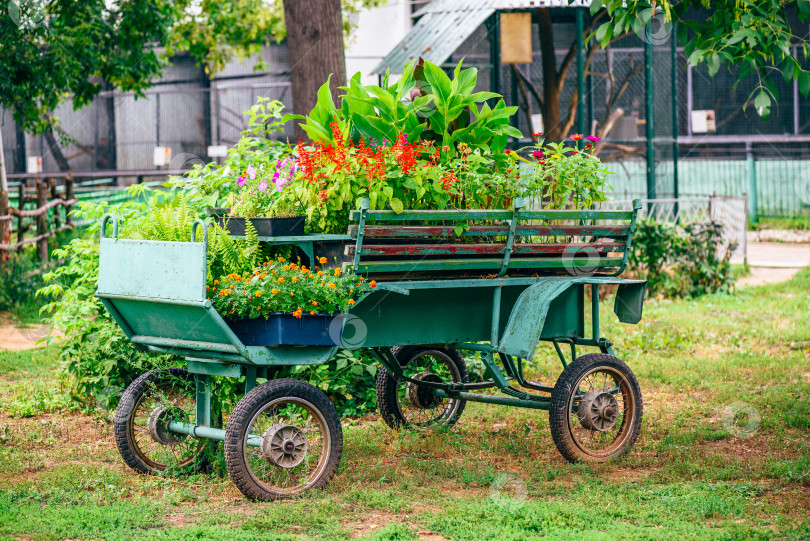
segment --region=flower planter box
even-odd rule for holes
[[[229,234],[237,236],[245,236],[246,222],[249,221],[256,230],[259,236],[264,237],[301,236],[305,235],[305,217],[301,216],[268,218],[248,218],[242,217],[226,216],[219,219],[224,228],[225,227]]]
[[[339,345],[341,337],[341,327],[340,322],[336,321],[341,315],[319,314],[311,315],[305,314],[299,319],[288,313],[279,312],[271,314],[266,318],[230,321],[226,322],[245,346],[277,346],[281,345],[300,346],[330,346]],[[334,322],[335,327],[330,334],[330,328]]]

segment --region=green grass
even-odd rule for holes
[[[788,282],[690,301],[648,300],[643,323],[631,327],[603,317],[603,334],[614,340],[617,354],[628,362],[639,379],[644,397],[644,425],[633,453],[616,463],[594,465],[565,463],[553,446],[545,413],[469,403],[460,423],[453,430],[393,433],[373,417],[344,424],[345,451],[337,475],[326,489],[292,501],[269,503],[246,502],[230,482],[220,459],[211,473],[182,477],[135,475],[120,462],[108,421],[76,412],[58,378],[56,348],[0,354],[0,538],[48,539],[344,539],[355,535],[375,539],[518,539],[810,539],[810,269]],[[530,376],[552,383],[560,371],[552,351],[541,351]],[[752,411],[759,420],[747,438],[727,422],[729,411],[742,411],[733,421],[743,427]],[[526,491],[490,493],[504,475],[516,476]]]

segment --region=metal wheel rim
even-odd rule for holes
[[[461,404],[459,400],[443,398],[439,399],[438,406],[429,410],[418,410],[414,408],[408,411],[432,411],[437,410],[444,406],[441,414],[432,418],[415,422],[411,418],[412,416],[403,411],[403,403],[407,403],[407,382],[401,380],[397,385],[397,408],[400,416],[405,422],[407,426],[411,426],[419,428],[425,428],[438,422],[445,422],[453,418],[456,414]],[[427,356],[431,356],[440,359],[449,372],[450,381],[455,382],[461,382],[461,374],[456,364],[450,356],[443,352],[435,350],[422,351],[417,357],[410,358],[408,364],[403,366],[403,372],[415,362]],[[417,370],[413,373],[421,372],[423,370]],[[413,377],[412,373],[409,377]]]
[[[331,451],[331,435],[325,417],[315,406],[308,401],[297,397],[280,397],[266,404],[254,414],[244,430],[242,448],[243,458],[247,469],[253,480],[264,490],[271,493],[288,496],[305,490],[315,484],[321,476],[327,466],[329,455]],[[265,412],[282,402],[288,404],[294,404],[306,410],[309,414],[311,419],[315,420],[321,439],[321,450],[315,470],[309,474],[306,483],[297,485],[294,489],[287,489],[268,484],[257,476],[251,461],[250,449],[258,450],[257,454],[254,450],[254,459],[261,455],[261,447],[250,447],[247,443],[247,439],[257,420]],[[267,465],[265,471],[271,468],[288,471],[292,470],[277,466]],[[263,437],[264,431],[260,429],[260,433],[255,435]],[[270,461],[262,459],[265,464]]]
[[[566,413],[567,417],[566,421],[573,442],[583,453],[595,457],[602,458],[610,456],[621,446],[630,434],[636,414],[636,399],[629,381],[622,373],[613,367],[601,366],[589,370],[578,379],[569,398]],[[618,390],[613,395],[620,404],[619,419],[612,428],[618,428],[612,440],[605,446],[599,449],[594,449],[585,445],[581,438],[577,437],[574,429],[578,427],[590,436],[590,441],[594,442],[597,434],[608,434],[608,431],[602,432],[586,429],[580,425],[580,421],[574,406],[574,400],[582,393],[599,390],[612,390],[616,385],[607,388],[607,378],[608,374],[612,379],[613,383],[618,385]],[[603,381],[603,387],[597,389],[592,387],[580,391],[580,386],[591,376],[598,373],[604,373],[606,377]]]
[[[139,457],[150,467],[156,470],[166,469],[169,465],[153,459],[145,450],[143,444],[146,443],[151,448],[157,450],[168,450],[175,461],[173,465],[184,467],[191,465],[201,453],[205,443],[195,438],[186,438],[183,443],[173,446],[163,445],[155,441],[149,432],[147,423],[149,416],[154,409],[148,407],[142,424],[137,422],[139,410],[149,398],[155,397],[151,392],[162,391],[161,384],[167,383],[163,381],[151,385],[141,396],[133,409],[129,419],[128,428],[130,439],[133,443],[133,448]],[[192,407],[190,412],[179,406],[178,402],[184,398],[189,399],[194,405],[194,398],[183,392],[174,400],[170,402],[161,401],[160,405],[169,405],[185,412],[191,419],[195,419],[197,409]],[[178,456],[179,452],[175,452],[175,448],[185,448],[192,452],[185,452],[180,456],[186,456],[181,460]],[[169,392],[176,391],[185,391],[174,386]]]

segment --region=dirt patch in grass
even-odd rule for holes
[[[772,458],[783,460],[794,459],[797,455],[796,450],[787,448],[783,445],[769,445],[769,437],[765,435],[756,435],[749,438],[739,438],[735,437],[718,440],[701,442],[700,449],[706,452],[717,454],[737,460]]]

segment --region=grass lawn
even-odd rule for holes
[[[344,420],[345,450],[337,475],[327,489],[296,500],[274,503],[250,503],[233,487],[221,462],[210,474],[178,478],[138,476],[124,466],[115,447],[111,427],[101,414],[85,415],[65,395],[57,373],[55,348],[0,354],[0,537],[14,539],[277,539],[370,537],[374,539],[810,539],[810,270],[802,271],[790,282],[744,290],[732,296],[713,296],[694,301],[647,301],[643,323],[631,327],[604,316],[604,335],[614,340],[617,354],[628,362],[639,378],[644,400],[644,422],[634,451],[619,462],[594,466],[565,462],[551,442],[546,413],[469,403],[459,424],[452,431],[393,433],[375,418]],[[532,376],[552,384],[559,372],[559,362],[545,349],[538,354]],[[728,411],[743,413],[730,423]]]

